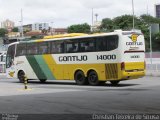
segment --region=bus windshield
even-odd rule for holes
[[[11,66],[13,63],[15,52],[15,45],[11,45],[11,47],[10,45],[7,52],[6,61],[6,68],[12,67]]]

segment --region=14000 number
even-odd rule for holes
[[[112,55],[97,55],[97,60],[115,60],[116,59],[116,55],[114,54]]]

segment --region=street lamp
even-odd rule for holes
[[[96,18],[96,23],[98,20],[98,14],[96,12],[95,16]]]

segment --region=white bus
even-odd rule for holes
[[[26,76],[28,80],[29,79],[38,79],[42,82],[44,82],[48,79],[49,80],[75,80],[78,85],[83,85],[88,84],[93,85],[97,85],[100,83],[106,83],[104,82],[109,81],[114,85],[118,84],[120,81],[139,78],[145,76],[145,48],[144,37],[142,33],[134,31],[124,31],[118,30],[113,32],[108,33],[90,34],[74,33],[70,34],[49,36],[44,37],[44,39],[28,41],[22,41],[13,43],[9,45],[7,53],[7,59],[6,64],[7,76],[11,78],[18,78],[22,82]]]

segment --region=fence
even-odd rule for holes
[[[6,67],[4,62],[2,62],[4,63],[0,62],[0,73],[5,73],[6,71]]]
[[[146,75],[159,76],[160,76],[160,52],[154,52],[152,55],[152,59],[150,58],[150,54],[148,53],[146,53]],[[152,64],[151,62],[152,60]]]
[[[0,45],[0,73],[5,73],[6,71],[5,63],[6,59],[6,54],[7,46],[3,45]]]

